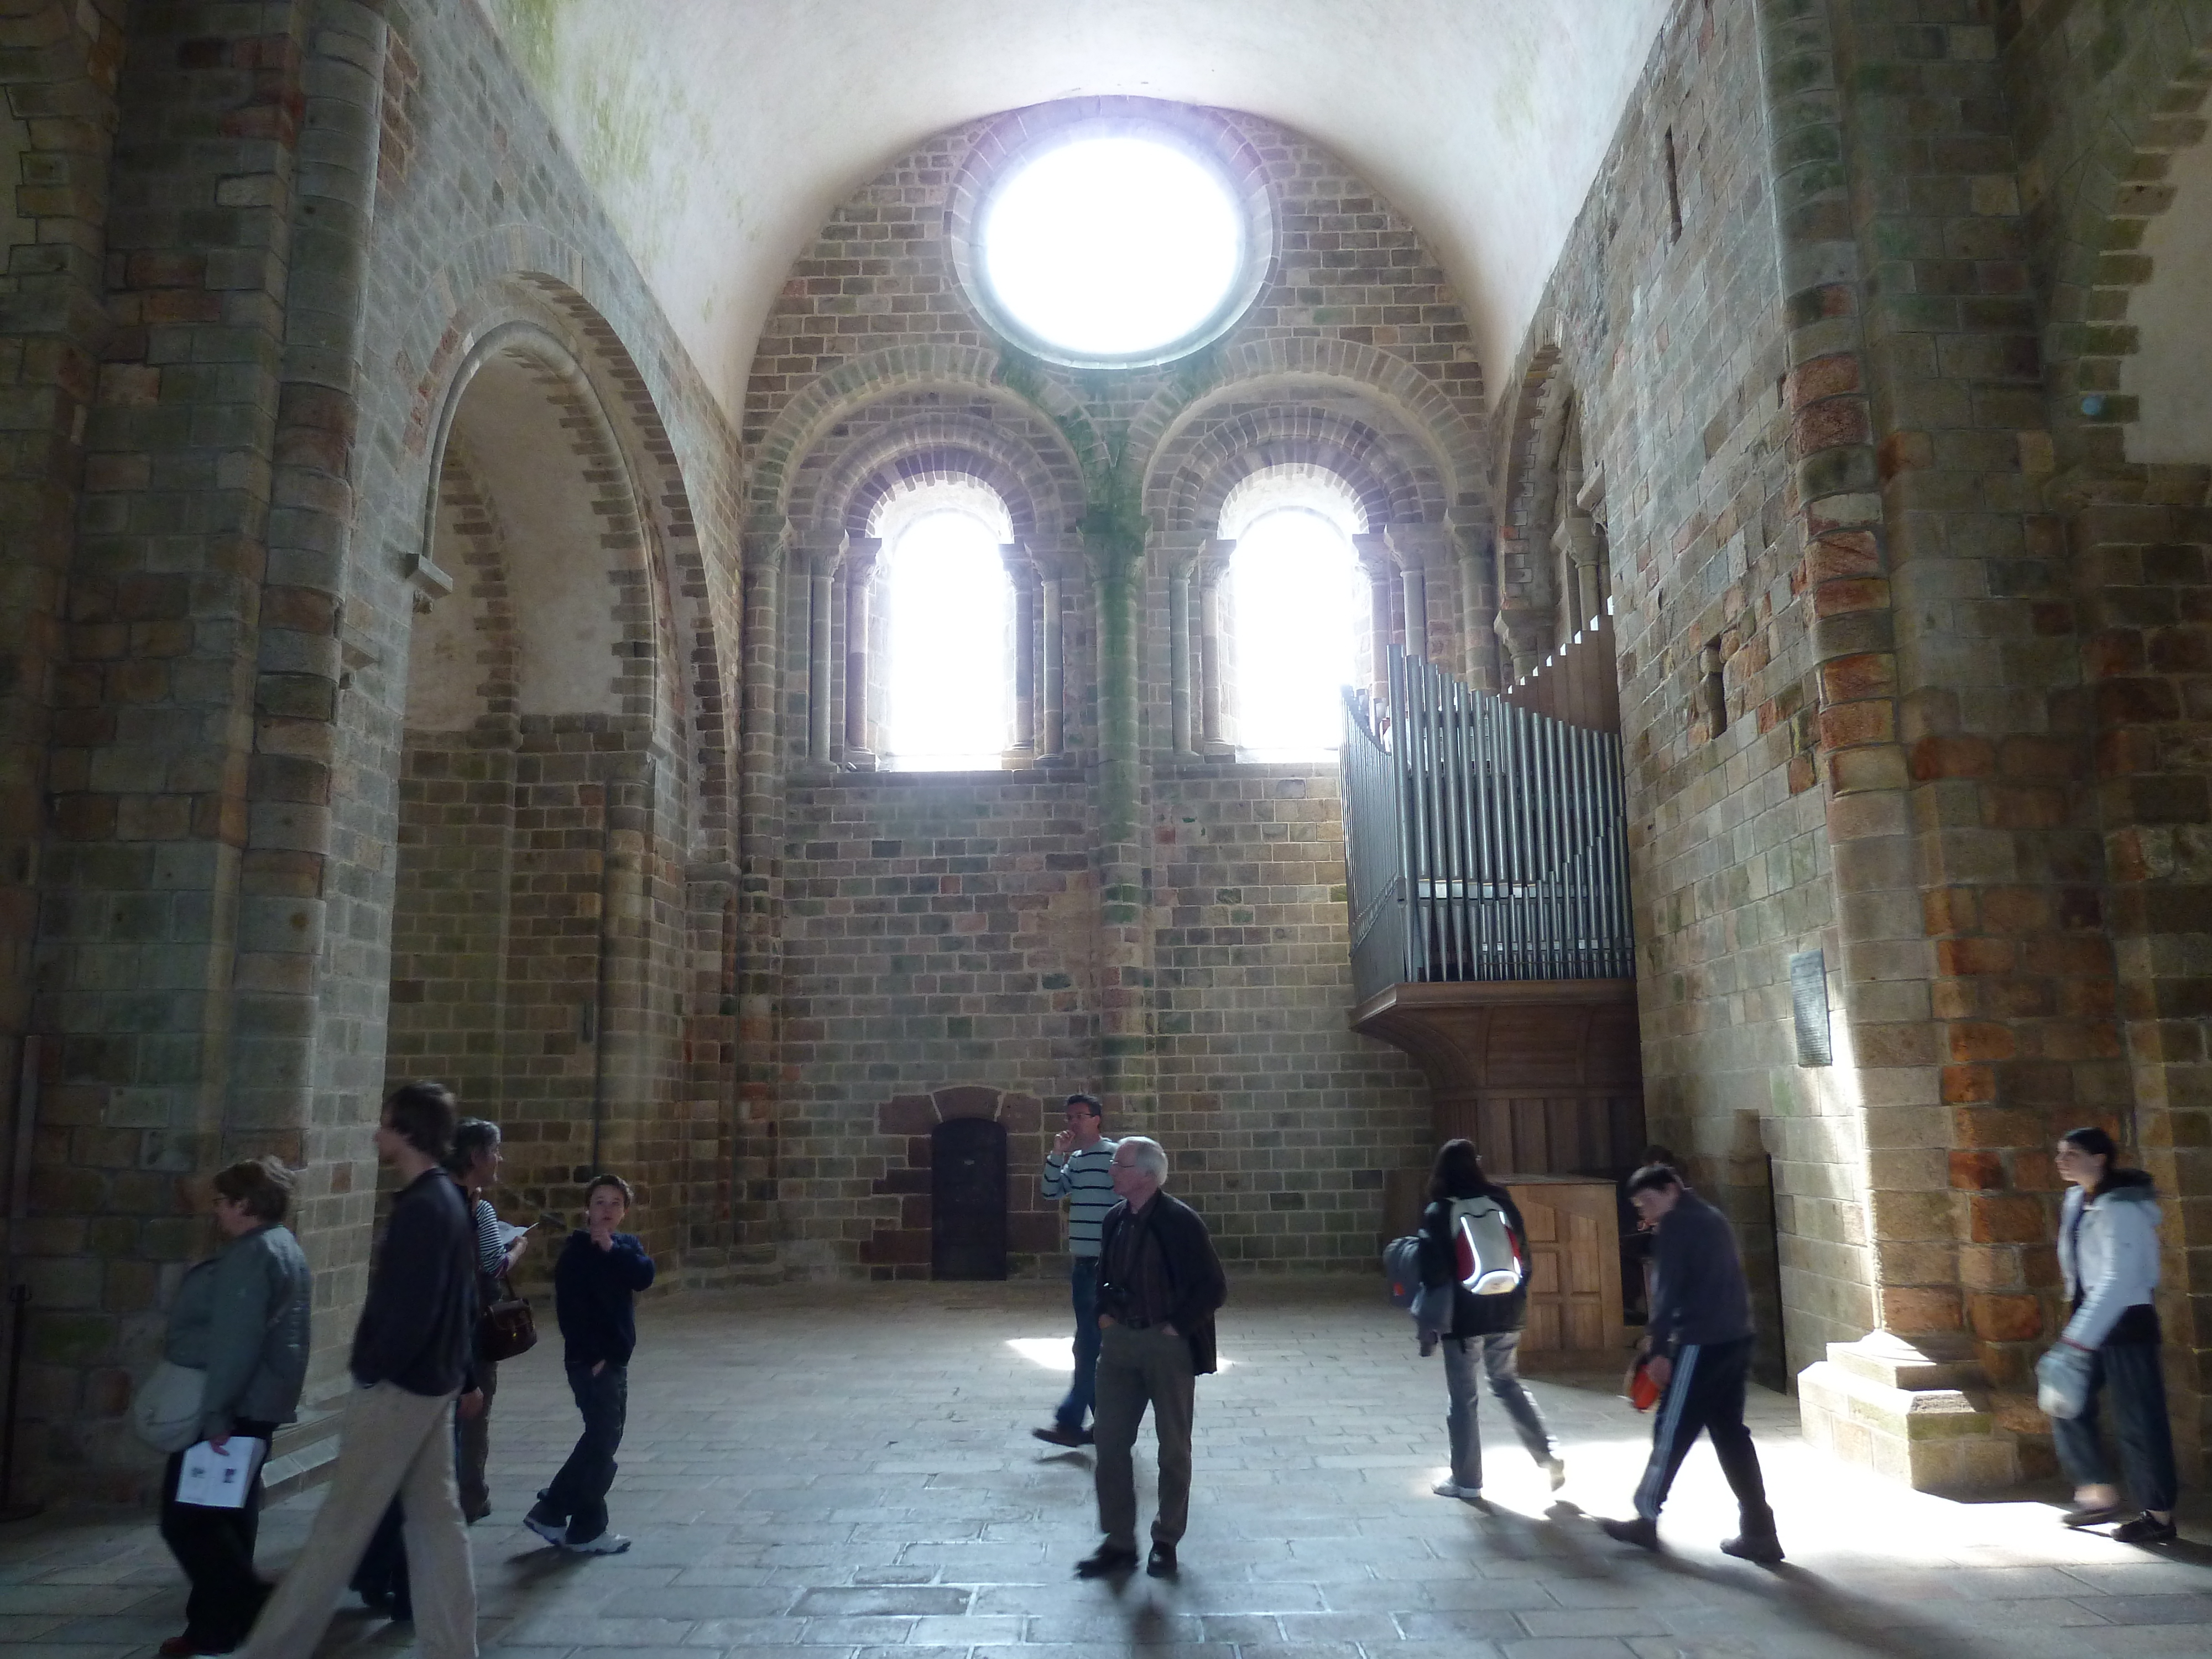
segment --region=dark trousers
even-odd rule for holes
[[[203,1650],[225,1650],[242,1642],[270,1591],[254,1572],[253,1561],[263,1487],[258,1468],[243,1508],[228,1510],[178,1503],[176,1494],[184,1455],[179,1452],[168,1459],[160,1514],[160,1533],[191,1583],[185,1636]],[[274,1424],[240,1420],[233,1433],[269,1442],[276,1430]]]
[[[1674,1358],[1669,1382],[1657,1407],[1652,1453],[1634,1501],[1638,1515],[1656,1522],[1681,1463],[1701,1431],[1708,1435],[1741,1509],[1742,1534],[1750,1537],[1771,1537],[1775,1525],[1752,1437],[1743,1419],[1753,1340],[1747,1338],[1724,1344],[1685,1345]]]
[[[2062,1465],[2076,1486],[2115,1484],[2098,1431],[2100,1395],[2109,1401],[2129,1493],[2142,1510],[2171,1512],[2176,1500],[2178,1480],[2158,1342],[2108,1344],[2093,1354],[2087,1396],[2081,1414],[2073,1419],[2052,1419],[2054,1438]]]
[[[1056,1410],[1055,1419],[1065,1427],[1079,1430],[1096,1407],[1096,1371],[1100,1346],[1100,1331],[1097,1318],[1097,1258],[1074,1257],[1071,1269],[1071,1291],[1074,1321],[1073,1370],[1070,1389]]]
[[[1138,1330],[1117,1324],[1103,1332],[1097,1368],[1095,1480],[1100,1526],[1106,1547],[1134,1550],[1137,1510],[1132,1453],[1147,1405],[1152,1408],[1158,1445],[1158,1504],[1151,1536],[1155,1542],[1173,1547],[1187,1529],[1192,1462],[1194,1375],[1189,1340],[1156,1327]]]
[[[582,1431],[572,1452],[540,1501],[538,1512],[546,1518],[567,1521],[568,1542],[577,1545],[595,1539],[606,1530],[608,1520],[605,1499],[617,1469],[616,1457],[626,1422],[627,1366],[608,1361],[595,1376],[589,1365],[572,1364],[566,1369],[572,1394],[583,1420]]]

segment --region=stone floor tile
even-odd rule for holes
[[[611,1503],[631,1552],[589,1562],[561,1555],[519,1527],[522,1505],[566,1454],[576,1425],[555,1355],[531,1354],[504,1369],[492,1430],[495,1516],[473,1529],[485,1659],[720,1653],[751,1659],[1557,1659],[1590,1651],[1625,1659],[2034,1659],[2212,1650],[2212,1571],[2203,1555],[2157,1556],[2063,1529],[2037,1493],[1961,1504],[1882,1485],[1802,1445],[1790,1400],[1755,1391],[1749,1407],[1791,1563],[1770,1573],[1718,1555],[1736,1516],[1709,1451],[1692,1452],[1663,1520],[1667,1552],[1652,1558],[1605,1540],[1589,1517],[1622,1511],[1643,1464],[1650,1425],[1612,1396],[1618,1377],[1535,1376],[1530,1386],[1572,1468],[1557,1496],[1489,1412],[1485,1506],[1445,1503],[1427,1491],[1443,1473],[1442,1374],[1415,1358],[1395,1310],[1306,1285],[1240,1283],[1222,1337],[1233,1367],[1200,1383],[1193,1514],[1178,1581],[1079,1582],[1072,1569],[1097,1544],[1090,1456],[1041,1450],[1027,1434],[1060,1384],[1007,1344],[1060,1331],[1064,1294],[1050,1285],[844,1287],[831,1306],[814,1292],[750,1292],[647,1304],[632,1382],[632,1427]],[[0,1638],[9,1659],[149,1659],[153,1642],[181,1626],[182,1587],[147,1517],[88,1513],[0,1528]],[[335,1623],[319,1659],[403,1659],[413,1633],[353,1607]],[[263,1522],[264,1566],[280,1571],[300,1546],[319,1494],[274,1507]],[[1153,1467],[1138,1458],[1147,1522]]]

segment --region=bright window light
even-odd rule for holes
[[[1004,530],[965,505],[945,505],[915,514],[887,542],[884,595],[888,628],[887,725],[890,768],[911,770],[992,769],[1002,766],[1012,734],[1011,587],[1000,551]]]
[[[1331,757],[1343,741],[1342,687],[1353,682],[1359,631],[1365,626],[1372,599],[1344,526],[1328,514],[1301,506],[1266,510],[1249,522],[1239,536],[1231,569],[1234,638],[1237,735],[1240,753],[1255,761],[1307,761]]]
[[[1022,167],[992,194],[984,210],[979,247],[984,279],[1012,321],[1048,346],[1078,357],[1116,360],[1161,350],[1194,335],[1218,313],[1239,277],[1245,255],[1244,214],[1226,182],[1214,169],[1170,145],[1138,137],[1099,136],[1052,148]]]

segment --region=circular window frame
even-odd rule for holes
[[[1135,98],[1068,100],[1010,112],[990,122],[978,136],[947,197],[945,238],[957,281],[971,309],[986,327],[1027,355],[1061,367],[1086,370],[1145,368],[1178,361],[1218,340],[1243,320],[1260,295],[1275,264],[1277,220],[1265,159],[1249,138],[1218,112]],[[975,241],[999,190],[1050,149],[1104,137],[1139,139],[1175,149],[1212,173],[1241,211],[1243,235],[1237,274],[1216,307],[1194,327],[1161,345],[1124,354],[1083,354],[1056,344],[1023,325],[999,299],[989,281]]]

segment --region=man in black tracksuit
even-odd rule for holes
[[[1641,1217],[1656,1228],[1656,1281],[1646,1337],[1648,1375],[1664,1389],[1656,1408],[1652,1454],[1635,1497],[1636,1517],[1600,1522],[1609,1535],[1650,1549],[1658,1547],[1656,1522],[1678,1468],[1701,1430],[1709,1436],[1741,1509],[1741,1534],[1720,1545],[1724,1553],[1768,1565],[1784,1559],[1753,1443],[1743,1419],[1753,1334],[1748,1290],[1734,1234],[1725,1218],[1685,1185],[1673,1167],[1656,1164],[1636,1171],[1628,1182],[1628,1198]]]

